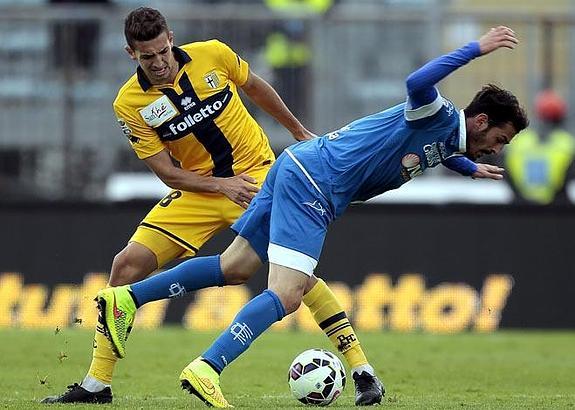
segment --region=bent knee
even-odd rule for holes
[[[290,295],[290,296],[284,299],[279,298],[281,300],[285,310],[286,315],[288,315],[296,311],[299,307],[301,305],[302,299],[301,295]]]
[[[237,285],[242,284],[252,277],[261,265],[261,261],[258,256],[245,239],[237,237],[232,244],[222,254],[220,259],[221,267],[225,280],[226,285]]]
[[[286,316],[296,311],[299,307],[302,301],[302,292],[298,292],[297,290],[284,290],[270,289],[276,294],[284,308]]]
[[[253,274],[253,270],[245,269],[237,269],[229,268],[224,272],[225,284],[228,285],[238,285],[243,284],[249,280]]]
[[[131,253],[126,248],[114,257],[111,270],[109,282],[109,286],[119,286],[134,283],[147,277],[156,269],[154,261],[149,259],[151,258]]]

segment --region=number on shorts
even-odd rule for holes
[[[172,201],[181,197],[182,196],[182,192],[177,190],[173,191],[165,197],[159,202],[159,205],[163,207],[167,207]]]

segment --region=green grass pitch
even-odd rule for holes
[[[360,335],[365,350],[387,387],[385,407],[419,409],[468,408],[505,409],[513,408],[550,409],[575,408],[575,332],[501,331],[491,334],[434,335],[417,333],[365,333]],[[88,330],[64,329],[59,332],[9,329],[0,331],[0,408],[32,409],[47,407],[36,403],[44,396],[61,392],[68,385],[83,378],[90,361],[92,333]],[[164,409],[204,408],[203,403],[179,389],[178,376],[182,368],[206,347],[217,334],[191,332],[178,327],[165,327],[157,330],[135,331],[128,342],[128,356],[118,364],[113,386],[114,403],[103,408]],[[229,401],[237,407],[266,408],[305,408],[291,396],[287,384],[287,368],[297,353],[316,346],[334,350],[323,335],[294,332],[270,332],[254,342],[250,351],[228,368],[222,377],[222,387]],[[353,384],[349,383],[333,407],[353,408]],[[74,409],[103,407],[76,405]]]

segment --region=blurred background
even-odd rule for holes
[[[575,2],[567,0],[319,0],[168,0],[143,2],[132,0],[0,0],[0,273],[0,325],[23,325],[22,312],[32,308],[35,325],[56,323],[47,319],[57,311],[57,284],[67,283],[86,294],[103,285],[112,260],[150,207],[168,190],[136,157],[117,124],[111,107],[117,91],[136,69],[124,50],[123,19],[130,9],[143,5],[160,8],[174,32],[176,44],[216,38],[226,42],[250,63],[252,70],[268,80],[307,127],[319,134],[335,130],[351,120],[404,101],[406,76],[429,59],[474,40],[492,26],[508,25],[517,32],[522,44],[515,51],[502,50],[461,69],[440,84],[441,93],[463,109],[484,83],[496,83],[516,94],[529,113],[531,126],[506,149],[506,156],[485,159],[507,169],[505,182],[471,181],[439,167],[399,189],[352,210],[333,230],[321,263],[327,278],[340,281],[349,309],[369,309],[356,300],[365,288],[376,307],[356,314],[369,319],[376,313],[387,320],[367,320],[364,330],[396,326],[384,307],[400,303],[407,321],[396,328],[410,329],[454,319],[453,329],[493,329],[500,325],[538,327],[575,327],[574,319],[562,313],[572,308],[574,278],[568,245],[575,227],[573,163],[575,152],[574,128]],[[278,154],[292,139],[276,122],[244,100],[265,130]],[[412,315],[425,310],[419,303],[446,281],[460,287],[434,296],[432,320],[421,322]],[[206,248],[209,252],[222,250],[229,237]],[[181,321],[184,306],[175,315],[161,311],[162,317]],[[103,272],[98,282],[91,282],[90,272]],[[30,298],[30,283],[42,284]],[[401,294],[402,284],[418,292]],[[79,296],[69,296],[76,307]],[[363,282],[369,273],[375,282]],[[71,323],[72,312],[63,314]]]
[[[176,44],[215,38],[226,41],[250,63],[253,70],[272,83],[303,122],[318,134],[327,133],[356,118],[405,100],[404,78],[428,59],[477,38],[488,28],[502,23],[513,27],[523,43],[514,53],[503,51],[474,63],[451,76],[440,85],[442,93],[463,109],[483,83],[495,82],[516,93],[529,112],[535,141],[530,142],[539,149],[553,151],[555,145],[566,145],[549,136],[557,126],[571,135],[574,125],[571,107],[575,98],[570,67],[574,64],[575,3],[565,0],[536,1],[488,0],[479,3],[468,0],[250,0],[236,1],[166,0],[145,3],[161,9],[175,33]],[[135,156],[116,123],[111,105],[119,87],[136,69],[124,50],[123,18],[130,9],[143,3],[131,0],[0,0],[0,179],[0,201],[25,199],[110,201],[159,196],[166,190]],[[452,175],[441,169],[410,184],[387,200],[436,201],[434,192],[441,192],[441,201],[473,201],[507,203],[523,199],[536,203],[573,202],[575,190],[570,190],[572,147],[559,164],[550,164],[553,153],[508,163],[508,185],[499,184],[486,191],[480,183],[458,180],[450,191],[438,180]],[[290,136],[263,112],[251,109],[268,134],[277,153],[292,142]],[[492,162],[506,163],[503,158],[490,158]],[[550,191],[538,195],[533,190]]]

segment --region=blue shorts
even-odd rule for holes
[[[246,239],[264,262],[268,260],[273,263],[298,270],[309,275],[313,274],[321,253],[328,225],[333,219],[333,213],[319,186],[311,178],[295,158],[289,156],[290,152],[283,152],[269,172],[261,190],[251,202],[249,207],[233,225],[232,229],[241,236]]]

